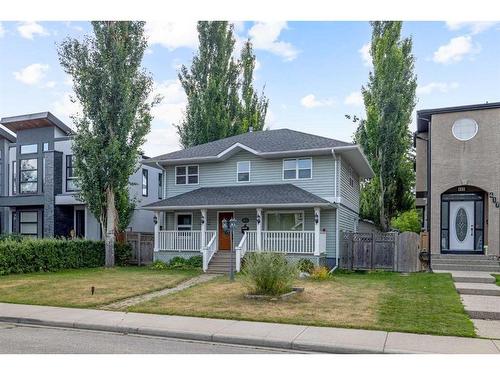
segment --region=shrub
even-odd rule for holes
[[[203,259],[201,255],[197,255],[189,258],[188,259],[183,257],[176,256],[171,259],[168,264],[168,268],[173,269],[181,269],[186,270],[197,269],[202,267]]]
[[[201,269],[203,265],[203,256],[201,255],[196,255],[198,256],[189,257],[191,258],[187,259],[187,265],[188,265],[193,268],[199,268]]]
[[[297,263],[297,266],[299,270],[299,271],[304,272],[311,274],[315,266],[313,262],[309,259],[305,258],[301,258]]]
[[[391,221],[391,227],[401,232],[409,231],[419,234],[421,230],[421,218],[419,212],[415,209],[403,212],[396,217]]]
[[[103,241],[49,239],[25,239],[19,241],[8,239],[0,242],[0,275],[16,273],[25,273],[43,271],[55,271],[63,269],[99,267],[104,265],[105,251]],[[125,244],[117,244],[115,247],[115,260],[117,265],[125,265],[130,258],[131,250],[130,246]]]
[[[244,276],[244,282],[251,293],[263,295],[278,295],[291,291],[293,283],[298,273],[297,265],[288,262],[283,254],[277,253],[263,252],[261,253],[253,253],[247,254],[245,262],[245,267],[242,272]]]
[[[1,234],[0,237],[0,241],[4,241],[8,240],[20,242],[21,241],[25,238],[22,235],[14,233],[7,233],[5,234]]]
[[[311,279],[319,281],[327,280],[331,278],[331,275],[327,267],[322,266],[320,267],[314,267],[314,268],[311,273]]]
[[[160,260],[155,260],[152,264],[150,268],[154,270],[160,271],[165,270],[166,270],[169,268],[167,263],[164,262]]]

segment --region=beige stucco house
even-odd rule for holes
[[[431,254],[443,254],[450,253],[499,255],[500,231],[500,102],[475,105],[421,110],[417,112],[417,130],[415,134],[416,154],[416,207],[423,212],[422,228],[429,231]]]

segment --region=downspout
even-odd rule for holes
[[[338,268],[339,264],[339,237],[338,216],[338,204],[335,213],[335,231],[336,253],[336,261],[335,265],[330,271],[330,273],[332,273]],[[337,197],[338,173],[338,164],[334,149],[332,149],[332,154],[334,158],[334,167],[335,171],[334,186],[334,193],[336,199]]]

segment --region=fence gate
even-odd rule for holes
[[[154,241],[154,234],[149,233],[133,232],[126,232],[125,239],[127,243],[131,246],[132,250],[132,256],[130,262],[132,264],[143,265],[152,263],[153,259]]]

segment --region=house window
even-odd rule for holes
[[[24,236],[37,237],[38,233],[38,211],[19,211],[19,233]]]
[[[300,158],[298,159],[287,159],[283,161],[283,180],[308,179],[312,178],[312,158]]]
[[[38,172],[37,168],[38,160],[36,159],[24,159],[20,161],[20,179],[19,190],[21,194],[30,194],[37,193]]]
[[[13,161],[12,164],[12,193],[13,195],[17,194],[17,165],[16,161]]]
[[[38,151],[38,144],[30,144],[26,145],[21,145],[20,148],[20,154],[28,154],[37,153]]]
[[[43,142],[43,151],[48,151],[49,149],[49,143],[45,142],[44,144]]]
[[[240,182],[249,182],[250,180],[250,161],[241,161],[237,163],[237,181]]]
[[[74,170],[74,162],[75,160],[74,155],[66,155],[66,191],[73,191],[78,190],[77,182],[77,178],[75,177]]]
[[[353,170],[351,166],[349,166],[349,185],[352,187],[354,187],[354,181],[353,174]]]
[[[188,166],[177,166],[175,170],[176,172],[176,185],[194,184],[198,184],[199,178],[199,169],[197,165],[192,165]]]
[[[163,198],[162,185],[162,181],[163,175],[164,174],[160,173],[158,175],[158,199],[162,199]]]
[[[148,171],[147,169],[143,169],[142,172],[142,195],[146,197],[148,196]]]
[[[266,215],[267,230],[272,231],[304,231],[304,213],[301,211],[292,212],[294,211],[285,211],[283,212],[267,212]]]
[[[189,213],[185,214],[177,214],[177,218],[176,220],[177,226],[177,230],[180,231],[191,231],[192,229],[192,213]]]

